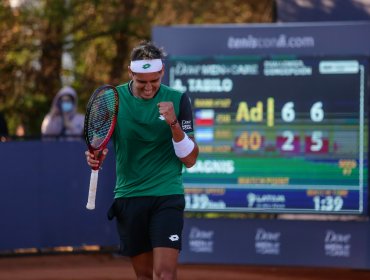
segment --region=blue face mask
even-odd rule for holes
[[[61,107],[62,111],[68,113],[66,112],[71,112],[73,108],[73,103],[69,101],[65,101],[61,103]]]

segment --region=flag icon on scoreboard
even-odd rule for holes
[[[204,109],[202,110],[197,110],[195,113],[195,124],[198,126],[210,126],[214,124],[214,110],[210,109]]]
[[[195,131],[195,137],[196,141],[200,143],[203,142],[209,142],[213,141],[214,135],[214,133],[213,128],[197,128]]]

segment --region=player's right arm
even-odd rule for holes
[[[101,160],[96,159],[98,158],[98,154],[96,151],[95,154],[90,152],[89,150],[85,151],[86,160],[88,165],[92,168],[97,168],[97,167],[102,165],[104,160],[106,157],[108,153],[108,149],[106,147],[102,152],[100,159]]]

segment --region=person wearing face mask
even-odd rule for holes
[[[46,115],[42,123],[41,130],[42,136],[47,138],[54,137],[60,138],[59,137],[71,139],[81,139],[83,134],[84,120],[84,115],[77,112],[77,95],[75,90],[71,87],[66,86],[61,89],[56,95],[53,100],[50,112]]]

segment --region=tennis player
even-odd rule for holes
[[[116,154],[116,181],[114,202],[108,213],[110,219],[115,217],[117,221],[117,227],[120,239],[120,250],[123,255],[129,256],[138,279],[176,279],[176,271],[179,253],[181,246],[183,223],[183,213],[185,205],[182,178],[182,169],[184,164],[188,168],[195,164],[199,150],[194,138],[192,110],[188,96],[161,83],[164,72],[164,51],[150,42],[142,42],[131,52],[131,60],[128,70],[131,81],[117,87],[119,94],[119,110],[117,123],[113,136],[113,141]],[[86,151],[87,163],[92,167],[96,167],[98,162],[92,153]],[[101,160],[103,161],[107,153],[106,149]]]

